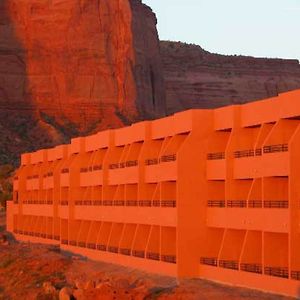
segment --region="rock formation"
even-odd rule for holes
[[[10,162],[17,164],[20,153],[44,147],[48,147],[68,141],[70,137],[87,134],[102,129],[122,126],[135,121],[159,117],[189,108],[207,108],[250,101],[273,96],[280,92],[300,88],[300,68],[297,60],[261,59],[238,56],[225,56],[209,53],[198,46],[169,42],[159,42],[156,27],[156,18],[151,9],[137,0],[0,0],[0,164]]]
[[[213,108],[233,104],[243,103],[275,96],[279,93],[300,88],[300,66],[297,60],[258,58],[242,56],[228,56],[209,53],[199,46],[173,42],[161,42],[161,53],[163,61],[167,100],[167,111],[169,114],[186,109],[193,108]]]
[[[149,8],[137,0],[1,0],[0,5],[0,107],[2,119],[0,130],[5,135],[6,147],[2,147],[0,160],[5,160],[5,153],[26,149],[30,150],[31,143],[36,147],[59,143],[73,135],[88,133],[100,129],[121,126],[137,120],[162,116],[165,112],[164,89],[155,16]],[[16,145],[19,140],[22,148]]]

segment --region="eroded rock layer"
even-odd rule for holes
[[[0,3],[0,97],[1,125],[0,129],[6,141],[0,159],[4,160],[8,153],[27,149],[60,143],[72,136],[91,132],[95,130],[121,126],[137,120],[162,116],[165,112],[165,103],[158,38],[156,28],[156,18],[152,11],[138,0],[3,0]]]
[[[300,66],[298,60],[257,58],[241,56],[227,56],[210,53],[204,50],[199,46],[173,42],[161,42],[161,53],[163,61],[167,100],[167,112],[171,113],[191,108],[213,108],[232,104],[243,103],[275,96],[279,93],[288,91],[300,88]]]

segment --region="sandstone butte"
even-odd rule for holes
[[[276,95],[281,92],[300,88],[300,68],[298,60],[260,59],[238,56],[224,56],[210,53],[197,46],[171,42],[159,42],[155,15],[150,8],[137,0],[1,0],[0,6],[0,163],[12,162],[17,165],[19,153],[66,142],[73,136],[89,134],[102,129],[119,127],[135,121],[155,118],[188,108],[207,108],[256,100]]]

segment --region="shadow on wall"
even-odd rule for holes
[[[51,139],[45,130],[42,129],[37,112],[32,100],[27,73],[27,52],[17,34],[16,25],[18,21],[17,8],[17,2],[10,0],[0,0],[0,164],[8,164],[18,165],[20,153],[33,150],[39,148],[41,145],[46,146],[52,144]]]

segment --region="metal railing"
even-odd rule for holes
[[[241,263],[240,266],[240,268],[242,271],[254,273],[262,274],[262,265],[260,264],[253,264],[245,263]]]
[[[176,264],[176,256],[174,255],[161,255],[161,261],[168,262],[168,263],[172,263]]]
[[[233,260],[219,260],[219,266],[223,268],[236,270],[240,269],[238,267],[239,265],[237,261]]]
[[[108,252],[114,253],[118,253],[119,251],[118,252],[118,247],[113,246],[109,246],[108,248]]]
[[[165,155],[161,156],[160,161],[161,163],[170,162],[176,161],[176,154],[172,154],[168,155]]]
[[[225,159],[225,152],[216,152],[214,153],[208,153],[207,156],[207,160],[220,160]]]
[[[138,201],[136,200],[126,200],[126,206],[137,206],[138,205]]]
[[[248,207],[251,208],[262,208],[262,200],[249,200],[248,203]]]
[[[300,271],[291,271],[291,277],[292,279],[300,281]]]
[[[151,207],[152,205],[152,201],[150,200],[139,200],[139,206],[142,207]]]
[[[113,204],[115,205],[113,206],[125,206],[125,201],[123,200],[115,200]]]
[[[218,259],[215,257],[201,257],[200,259],[200,263],[205,265],[216,266],[217,268],[218,263]]]
[[[234,158],[241,158],[248,157],[261,156],[262,154],[262,149],[260,148],[256,148],[258,149],[251,149],[243,150],[239,150],[234,152]]]
[[[132,251],[132,256],[143,258],[145,258],[145,251],[133,250]]]
[[[173,162],[177,160],[177,155],[175,154],[170,154],[168,155],[164,155],[159,158],[146,159],[145,162],[145,164],[146,166],[155,165],[162,163]]]
[[[159,159],[157,158],[153,158],[155,159],[146,159],[145,161],[145,165],[149,166],[152,165],[157,165],[159,163]]]
[[[39,177],[39,175],[30,175],[32,176],[27,176],[27,180],[36,179],[40,178]]]
[[[159,261],[160,260],[160,256],[159,253],[149,252],[147,253],[146,254],[146,258],[151,260],[155,260]]]
[[[96,250],[103,251],[107,251],[107,246],[102,244],[98,244],[96,248],[98,249]]]
[[[243,208],[247,207],[247,201],[245,200],[228,200],[227,203],[227,207],[232,208]]]
[[[94,243],[87,243],[87,248],[92,249],[96,250],[94,249],[96,249],[96,244]]]
[[[128,161],[119,163],[114,163],[109,165],[109,169],[112,170],[122,168],[127,168],[134,167],[138,166],[138,160],[132,160]]]
[[[287,200],[265,200],[264,203],[264,208],[278,208],[285,209],[289,207],[289,204]]]
[[[125,256],[130,256],[131,254],[131,250],[127,248],[121,248],[120,250],[120,254],[127,255]]]
[[[234,158],[252,157],[255,156],[255,151],[252,149],[248,150],[244,150],[236,151],[234,153]]]
[[[225,207],[225,200],[208,200],[207,205],[209,207]]]
[[[288,144],[278,144],[274,145],[268,145],[263,147],[263,153],[267,153],[265,154],[271,153],[282,152],[286,152],[290,149],[288,149]]]
[[[171,207],[175,208],[176,206],[176,200],[161,200],[161,207]]]
[[[277,267],[268,267],[268,266],[264,268],[264,274],[267,275],[278,277],[287,278],[289,277],[289,273],[287,268]]]

